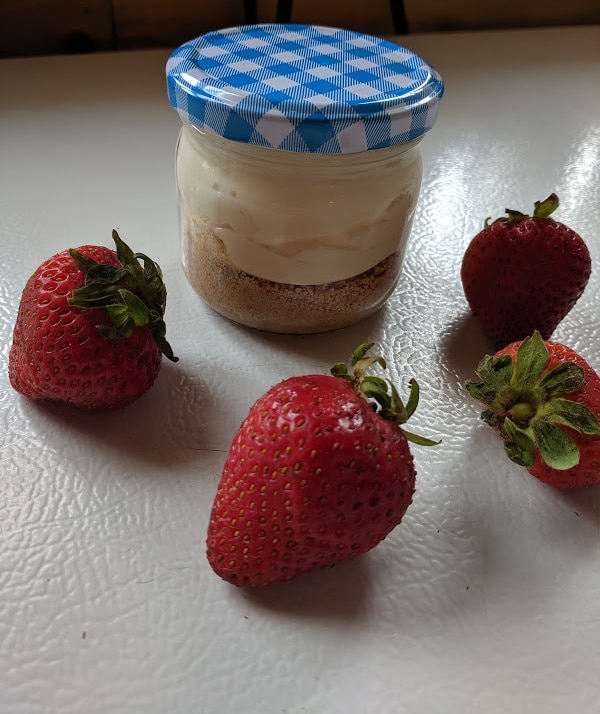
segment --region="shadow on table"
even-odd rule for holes
[[[363,620],[369,609],[369,597],[371,590],[369,555],[368,553],[352,561],[325,568],[321,568],[301,575],[293,580],[261,587],[238,589],[239,597],[249,601],[256,607],[298,618],[338,620],[346,622]]]
[[[485,354],[493,354],[495,350],[486,336],[478,320],[470,313],[463,313],[450,323],[441,342],[441,359],[452,368],[458,379],[462,382],[476,378],[475,369]]]
[[[214,400],[209,388],[197,375],[187,372],[182,364],[175,366],[165,360],[155,384],[137,401],[123,409],[97,411],[80,409],[61,403],[27,401],[28,418],[38,433],[49,439],[55,430],[63,431],[63,436],[89,441],[91,446],[100,443],[106,448],[155,466],[198,460],[201,451],[226,451],[226,447],[207,441],[206,434],[211,428],[210,410],[203,408]]]
[[[332,331],[310,334],[286,334],[263,331],[233,323],[227,323],[234,332],[239,330],[245,335],[250,335],[253,341],[265,348],[321,361],[332,365],[337,362],[347,360],[358,345],[365,342],[379,343],[388,323],[387,307],[383,306],[374,314],[350,326]],[[218,316],[219,319],[226,320],[225,318]]]

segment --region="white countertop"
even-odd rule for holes
[[[437,67],[447,82],[439,121],[423,142],[424,183],[405,268],[391,302],[372,320],[335,333],[298,338],[255,332],[232,325],[205,307],[186,282],[179,264],[173,154],[180,121],[166,99],[164,66],[168,51],[2,60],[0,70],[0,708],[1,714],[229,714],[468,714],[600,712],[600,489],[569,493],[551,490],[508,461],[462,386],[489,346],[469,315],[458,276],[462,252],[487,216],[499,216],[506,206],[526,211],[554,190],[562,201],[556,216],[582,234],[591,249],[595,269],[585,294],[554,335],[600,367],[600,27],[410,36],[401,41]],[[418,471],[416,496],[401,525],[379,547],[354,562],[304,576],[287,584],[249,591],[228,586],[212,573],[203,554],[207,518],[230,440],[253,400],[278,380],[301,372],[324,372],[366,338],[379,342],[403,390],[415,374],[423,392],[412,429],[444,438],[437,449],[413,448]],[[87,414],[33,403],[13,392],[7,376],[8,347],[21,289],[37,265],[56,251],[86,243],[109,244],[113,226],[136,249],[148,253],[162,265],[168,290],[167,335],[181,362],[165,364],[155,387],[131,408],[115,414]]]

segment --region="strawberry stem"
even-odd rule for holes
[[[534,205],[534,217],[547,218],[558,208],[559,204],[558,196],[553,192],[550,196],[543,201],[536,201]]]
[[[375,343],[362,343],[353,352],[350,362],[352,370],[351,372],[345,363],[336,363],[331,369],[331,374],[350,382],[359,396],[369,403],[379,416],[394,423],[399,427],[407,421],[417,408],[420,394],[419,385],[415,379],[410,379],[410,391],[408,401],[404,404],[394,384],[374,375],[366,374],[372,365],[377,364],[384,369],[388,368],[384,358],[378,355],[370,356],[366,355]],[[408,441],[425,446],[437,445],[441,442],[431,440],[409,431],[402,429]]]
[[[166,290],[159,265],[142,253],[134,253],[120,237],[115,229],[112,236],[116,246],[116,253],[122,267],[102,264],[74,249],[69,251],[78,268],[85,274],[86,278],[84,286],[74,291],[68,301],[70,305],[83,309],[105,308],[111,320],[112,325],[98,325],[98,328],[107,339],[128,338],[135,327],[147,327],[160,351],[170,360],[175,362],[179,359],[174,356],[172,349],[166,338],[166,328],[163,318],[166,302]]]
[[[542,201],[535,201],[534,207],[533,218],[548,218],[559,207],[559,200],[557,194],[553,193]],[[513,209],[505,208],[506,217],[505,215],[493,221],[494,223],[504,221],[510,221],[519,222],[531,218],[532,216]],[[489,225],[490,220],[488,217],[485,222],[484,227]]]

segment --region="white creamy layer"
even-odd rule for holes
[[[421,179],[421,161],[418,149],[401,152],[396,148],[362,154],[334,156],[294,154],[239,144],[184,127],[178,144],[177,175],[183,218],[195,218],[210,225],[215,235],[222,240],[233,264],[252,275],[270,280],[302,285],[326,283],[351,277],[369,269],[394,252],[403,251],[409,234]]]

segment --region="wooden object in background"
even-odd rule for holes
[[[292,22],[332,25],[379,35],[401,34],[400,25],[406,20],[408,31],[414,32],[576,24],[600,24],[600,0],[487,0],[348,0],[281,0],[136,0],[2,0],[0,7],[0,57],[64,52],[157,47],[174,47],[186,40],[210,30],[250,21],[272,22],[287,4]],[[394,12],[394,3],[406,13]]]
[[[216,2],[181,0],[170,1],[162,0],[112,0],[114,11],[117,40],[119,49],[157,46],[176,46],[187,40],[213,29],[235,25],[243,23],[245,6],[243,0],[220,0]]]
[[[105,50],[114,48],[114,32],[111,0],[3,0],[0,4],[0,56],[12,56],[68,52],[73,38],[81,43],[88,37],[88,50]]]
[[[404,0],[405,7],[411,32],[445,31],[555,26],[560,25],[600,24],[600,0],[430,0]]]
[[[393,34],[395,29],[389,0],[292,0],[264,0],[259,3],[259,13],[264,17],[283,20],[288,19],[293,22],[334,26],[374,34]]]

